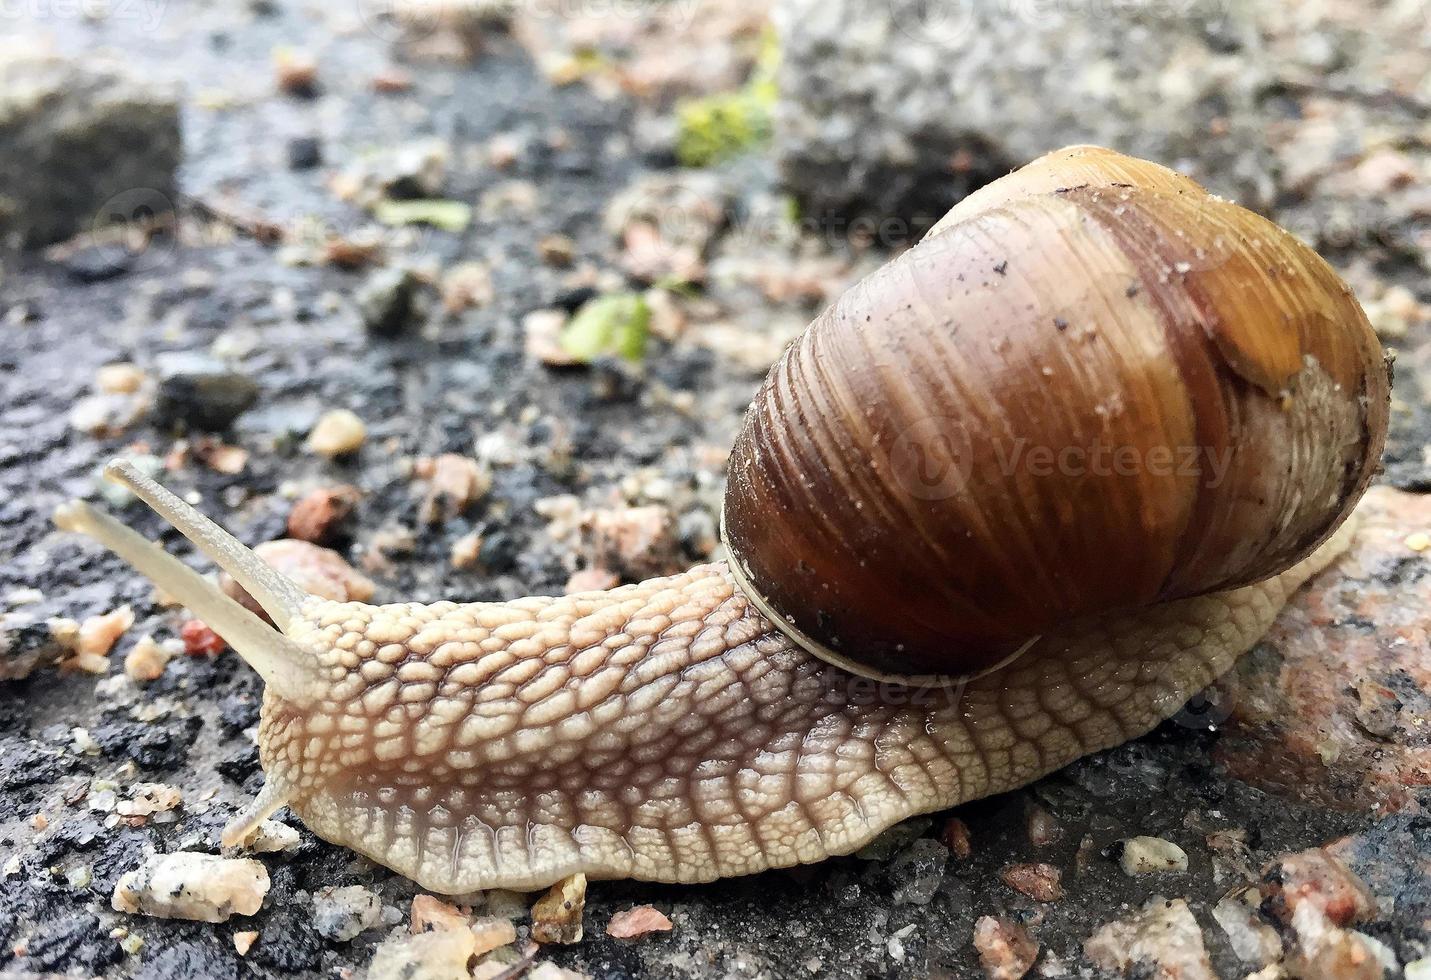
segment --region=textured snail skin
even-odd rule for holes
[[[76,502],[56,514],[61,527],[93,535],[206,617],[267,681],[258,738],[266,785],[255,803],[224,831],[225,844],[239,843],[264,818],[286,803],[320,836],[358,851],[439,893],[459,894],[486,888],[536,889],[572,873],[692,883],[851,853],[899,819],[1021,786],[1079,757],[1136,737],[1168,717],[1261,637],[1293,590],[1347,547],[1350,521],[1313,555],[1279,576],[1245,588],[1098,618],[1044,637],[1012,664],[960,686],[910,687],[868,681],[816,659],[755,612],[721,563],[609,591],[507,602],[369,605],[295,596],[276,574],[247,562],[245,550],[174,497],[119,463],[110,472],[145,497],[248,588],[283,628],[282,636],[181,563],[106,516]]]

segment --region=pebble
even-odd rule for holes
[[[378,923],[381,910],[381,902],[376,894],[361,885],[322,888],[314,894],[312,925],[319,934],[330,941],[341,942],[349,941]]]
[[[1096,965],[1107,970],[1166,978],[1182,980],[1216,980],[1204,943],[1201,930],[1186,901],[1181,898],[1170,900],[1155,896],[1139,912],[1101,927],[1084,944],[1084,952]]]
[[[381,336],[394,337],[405,333],[415,324],[417,292],[420,284],[416,274],[410,269],[402,267],[390,267],[377,270],[370,274],[354,295],[359,314],[365,327],[370,333]]]
[[[236,952],[241,956],[246,956],[260,935],[257,931],[240,931],[233,934],[233,941]]]
[[[259,386],[251,377],[206,354],[185,351],[160,353],[155,360],[158,389],[155,411],[162,421],[208,431],[220,431],[227,428],[259,398]]]
[[[199,619],[190,619],[181,624],[180,637],[184,647],[184,652],[190,656],[216,656],[227,648],[226,642],[214,631]]]
[[[1052,902],[1061,899],[1064,893],[1061,884],[1061,871],[1055,866],[1045,863],[1010,864],[1001,870],[1000,878],[1010,888],[1039,902]]]
[[[887,877],[894,883],[893,899],[897,904],[928,905],[944,880],[949,851],[942,843],[931,838],[919,837],[895,857],[886,870]]]
[[[676,524],[669,509],[662,505],[641,506],[591,510],[587,516],[587,529],[592,548],[600,559],[598,563],[628,580],[636,581],[677,571],[684,562],[681,556]]]
[[[455,906],[430,895],[418,894],[412,899],[409,930],[414,934],[441,929],[467,928],[471,917]]]
[[[277,821],[265,819],[238,845],[243,849],[255,853],[272,853],[291,852],[297,849],[302,837],[296,829]]]
[[[297,171],[308,170],[318,167],[322,162],[322,146],[318,138],[311,136],[301,136],[292,138],[288,141],[286,150],[289,169]]]
[[[613,914],[605,930],[607,935],[617,939],[635,939],[654,932],[670,932],[673,927],[671,920],[664,914],[650,905],[640,905]]]
[[[140,783],[131,788],[132,795],[130,799],[118,803],[114,811],[125,817],[145,817],[174,810],[182,801],[182,796],[177,788],[162,783]]]
[[[992,980],[1019,980],[1029,972],[1038,956],[1039,946],[1022,925],[1008,918],[984,915],[977,920],[974,927],[973,943],[986,974]]]
[[[522,320],[525,353],[530,359],[550,367],[569,367],[581,363],[560,344],[560,336],[569,319],[568,313],[559,309],[539,309],[526,314]]]
[[[443,929],[413,935],[402,932],[396,933],[378,947],[368,968],[368,980],[466,980],[470,977],[469,962],[476,953],[476,938],[469,929]]]
[[[1289,923],[1302,906],[1311,905],[1333,925],[1343,926],[1362,921],[1375,914],[1377,907],[1376,899],[1364,883],[1340,860],[1321,847],[1282,856],[1266,879],[1262,889],[1267,908],[1280,922]]]
[[[24,37],[26,17],[15,18],[7,9],[0,60],[0,116],[7,136],[0,146],[0,174],[4,174],[5,207],[0,210],[0,244],[39,247],[140,216],[170,211],[178,196],[176,174],[183,153],[178,98],[174,86],[157,83],[152,72],[95,49],[70,58],[53,54],[50,44]],[[43,22],[57,11],[40,12],[41,33],[49,32]],[[128,249],[101,249],[108,256],[127,255]]]
[[[1396,954],[1379,940],[1364,933],[1334,925],[1315,904],[1307,903],[1298,907],[1290,923],[1297,938],[1297,945],[1286,958],[1285,965],[1290,974],[1302,980],[1381,980],[1389,974],[1394,976],[1398,966]]]
[[[453,542],[450,550],[449,559],[451,566],[455,569],[464,569],[471,568],[479,563],[483,541],[483,536],[478,532],[473,531],[462,536]]]
[[[326,411],[318,419],[309,433],[306,446],[314,453],[332,459],[357,452],[365,441],[367,432],[363,421],[352,411],[344,409]]]
[[[274,56],[275,79],[278,89],[285,94],[302,98],[312,98],[318,93],[318,65],[316,59],[306,51],[285,48],[275,51]]]
[[[575,242],[568,236],[561,234],[551,234],[540,239],[537,246],[538,252],[544,263],[551,266],[564,268],[570,266],[574,259],[576,251]]]
[[[1234,952],[1242,962],[1254,967],[1266,966],[1280,959],[1283,951],[1283,945],[1275,929],[1261,919],[1256,910],[1262,895],[1255,889],[1246,889],[1245,895],[1228,895],[1221,899],[1212,910],[1213,917],[1226,934]]]
[[[427,489],[419,511],[419,519],[428,525],[442,524],[465,513],[470,507],[485,497],[492,485],[492,474],[474,459],[455,453],[445,453],[433,458],[420,458],[413,469],[416,476],[427,483]]]
[[[468,309],[479,308],[491,303],[495,295],[489,267],[484,263],[469,261],[457,264],[446,270],[442,277],[439,288],[444,309],[451,314],[458,314]]]
[[[139,868],[123,875],[115,886],[111,904],[116,911],[165,918],[176,918],[215,923],[227,921],[233,914],[252,915],[258,911],[270,886],[268,873],[262,864],[252,859],[224,858],[206,854],[179,852],[152,856]]]
[[[510,920],[495,916],[484,916],[473,920],[468,928],[475,939],[475,953],[480,956],[499,948],[514,943],[517,937],[516,928]]]
[[[108,654],[117,640],[134,623],[134,615],[131,607],[126,605],[108,613],[87,618],[71,633],[67,626],[60,644],[73,654],[62,662],[61,667],[68,670],[80,670],[95,674],[106,674],[109,669]]]
[[[585,874],[577,873],[554,884],[549,891],[532,906],[531,936],[536,942],[546,944],[554,943],[569,944],[580,942],[583,936],[582,917],[584,911],[587,882]]]
[[[76,431],[98,438],[113,438],[121,435],[144,419],[153,410],[156,388],[155,383],[133,364],[118,363],[104,366],[96,373],[95,393],[76,400],[70,412],[69,423]]]
[[[377,589],[374,583],[355,569],[338,553],[306,541],[286,538],[261,543],[253,549],[254,553],[272,567],[284,574],[308,594],[340,602],[369,600]],[[222,591],[262,617],[268,617],[259,605],[228,573],[220,573],[219,582]]]
[[[1026,822],[1028,836],[1031,844],[1036,847],[1044,847],[1058,840],[1062,835],[1062,829],[1051,813],[1041,805],[1033,804],[1028,809]]]
[[[620,582],[619,576],[609,570],[597,567],[577,570],[569,578],[564,587],[564,593],[568,595],[586,592],[599,591],[606,591],[616,587]]]
[[[960,859],[967,859],[973,853],[969,828],[963,820],[957,817],[950,817],[945,821],[940,833],[941,838],[954,856]]]
[[[83,655],[88,654],[107,656],[116,641],[134,623],[134,614],[131,606],[125,605],[109,613],[86,618],[81,624],[78,632],[76,652]]]
[[[534,964],[525,975],[525,980],[588,980],[586,975],[563,968],[552,962],[545,961]]]
[[[320,545],[328,545],[348,534],[350,525],[361,497],[360,491],[352,485],[345,484],[314,489],[298,501],[290,511],[287,522],[288,537]]]
[[[1418,806],[1418,787],[1425,785],[1427,758],[1424,735],[1431,678],[1426,673],[1426,609],[1431,607],[1431,577],[1425,574],[1425,559],[1405,547],[1408,535],[1431,528],[1431,494],[1405,492],[1383,485],[1372,487],[1358,506],[1359,526],[1348,553],[1296,594],[1263,641],[1281,666],[1269,672],[1260,658],[1243,658],[1228,677],[1229,688],[1238,692],[1236,709],[1221,728],[1231,736],[1219,739],[1214,760],[1234,777],[1279,797],[1340,810],[1352,808],[1370,817]],[[1395,699],[1366,699],[1377,684],[1395,690]],[[1375,622],[1374,636],[1362,624]]]
[[[1130,876],[1160,872],[1187,872],[1188,860],[1186,852],[1173,842],[1151,836],[1137,836],[1120,842],[1119,863],[1124,873]]]

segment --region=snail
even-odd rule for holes
[[[731,456],[722,521],[729,559],[615,590],[502,602],[369,605],[311,597],[195,510],[121,460],[107,469],[245,588],[267,614],[272,627],[180,561],[107,515],[76,500],[56,511],[58,526],[96,538],[219,632],[265,681],[259,737],[264,789],[222,833],[231,846],[286,804],[318,835],[351,848],[439,893],[541,888],[572,874],[695,883],[848,854],[900,819],[1019,787],[1084,755],[1135,738],[1167,718],[1260,638],[1293,591],[1347,547],[1352,509],[1372,478],[1386,434],[1389,383],[1379,346],[1351,291],[1318,256],[1283,230],[1159,166],[1089,146],[1051,154],[969,196],[922,241],[854,286],[786,350],[757,394]]]

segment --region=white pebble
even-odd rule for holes
[[[1186,852],[1173,842],[1160,838],[1144,836],[1137,836],[1124,841],[1120,861],[1123,872],[1130,876],[1158,872],[1187,872],[1188,860]]]
[[[233,859],[198,853],[180,852],[151,856],[140,868],[121,876],[112,896],[112,906],[116,911],[166,918],[176,918],[215,923],[227,921],[233,914],[252,915],[258,911],[270,886],[268,873],[262,864],[252,859]]]

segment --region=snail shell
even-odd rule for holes
[[[972,675],[998,664],[1038,635],[1086,616],[1231,588],[1274,576],[1311,552],[1344,519],[1371,479],[1386,435],[1389,384],[1378,341],[1349,288],[1314,251],[1277,226],[1162,167],[1095,147],[1053,153],[967,198],[915,247],[848,292],[785,352],[754,399],[731,460],[723,523],[734,576],[763,612],[810,652],[864,675]]]

